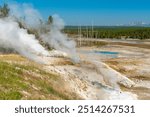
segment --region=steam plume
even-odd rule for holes
[[[0,36],[1,34],[0,41],[0,47],[9,48],[13,49],[22,55],[37,62],[43,62],[42,58],[39,56],[49,56],[49,52],[45,50],[45,48],[39,43],[34,34],[28,34],[28,30],[19,27],[18,22],[18,21],[22,23],[26,29],[36,29],[36,30],[40,29],[41,25],[41,20],[43,23],[43,19],[39,12],[30,5],[26,4],[20,4],[14,3],[16,4],[9,4],[10,10],[11,11],[9,17],[3,18],[0,19]],[[44,28],[48,28],[49,32],[42,32],[38,31],[39,35],[43,41],[49,44],[49,45],[57,50],[60,50],[68,54],[75,62],[79,61],[79,60],[76,54],[75,43],[74,41],[68,40],[68,39],[67,35],[63,34],[61,30],[64,28],[64,23],[62,19],[57,15],[53,15],[53,22],[52,24],[47,26],[45,22],[44,27]]]
[[[6,48],[10,48],[13,49],[22,55],[28,58],[37,62],[44,63],[44,62],[38,55],[48,56],[49,55],[48,51],[45,50],[39,43],[36,39],[35,36],[27,33],[27,30],[23,29],[21,29],[17,23],[11,18],[3,18],[5,19],[0,19],[0,47]]]
[[[25,23],[26,27],[29,28],[36,28],[38,29],[40,25],[41,21],[40,23],[40,20],[44,20],[43,19],[40,13],[35,9],[34,9],[32,5],[28,4],[20,4],[17,3],[13,4],[9,4],[10,10],[11,8],[10,15],[11,17],[15,17],[16,18],[23,23]]]
[[[79,59],[76,53],[76,49],[75,47],[76,45],[74,41],[68,40],[68,39],[67,35],[63,34],[61,31],[64,27],[64,23],[62,19],[57,15],[53,15],[53,22],[51,26],[49,27],[50,29],[51,30],[47,33],[45,34],[41,34],[43,35],[41,36],[44,41],[48,43],[51,47],[53,47],[57,50],[59,50],[65,52],[76,62],[80,61],[79,60]]]

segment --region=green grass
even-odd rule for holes
[[[1,90],[0,95],[0,99],[3,100],[17,100],[21,99],[22,95],[20,92],[15,91],[3,92]]]
[[[19,90],[23,90],[27,89],[27,87],[22,81],[22,76],[21,78],[22,71],[23,70],[19,69],[13,65],[6,62],[0,62],[0,99],[21,99],[22,96],[21,95],[19,91]]]
[[[8,57],[5,58],[9,58],[9,61],[5,60],[3,56],[3,59],[2,60],[0,56],[0,100],[12,100],[29,99],[33,99],[31,100],[38,99],[78,99],[78,97],[76,95],[66,91],[66,90],[63,85],[64,81],[60,78],[60,76],[44,71],[39,65],[28,61],[28,63],[26,64],[20,64],[20,61],[16,62],[17,61],[10,62],[10,58]]]

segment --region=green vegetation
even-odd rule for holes
[[[9,14],[10,9],[9,8],[7,4],[2,5],[4,6],[0,6],[0,18],[3,18],[8,16]]]
[[[94,27],[93,32],[91,27],[87,27],[83,26],[81,27],[82,31],[81,29],[81,34],[83,37],[96,38],[112,38],[119,39],[124,38],[124,39],[128,38],[137,39],[150,39],[150,27]],[[68,33],[70,35],[78,35],[79,33],[78,27],[74,26],[69,26],[65,28],[64,32]]]
[[[20,75],[22,72],[21,70],[16,68],[15,66],[5,62],[0,62],[0,99],[21,99],[22,96],[20,92],[17,91],[20,90],[25,89],[28,87],[23,83],[22,81],[21,83],[22,79]]]
[[[0,92],[0,99],[5,100],[17,100],[21,99],[22,96],[21,93],[17,92],[9,91],[11,92]]]
[[[48,22],[47,22],[50,26],[53,22],[53,17],[51,16],[48,17]]]
[[[76,95],[76,94],[69,92],[68,89],[64,88],[66,87],[65,83],[63,79],[57,75],[47,72],[42,69],[42,67],[35,63],[29,62],[31,61],[26,61],[26,59],[15,55],[3,55],[5,56],[0,56],[0,99],[5,100],[10,100],[29,99],[66,99],[75,99],[79,98]]]

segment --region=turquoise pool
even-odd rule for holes
[[[120,53],[118,52],[105,51],[94,51],[94,53],[107,55],[118,55]]]
[[[88,54],[97,54],[101,56],[112,58],[117,58],[119,54],[119,52],[105,51],[101,51],[96,50],[92,51],[81,51],[81,53]]]

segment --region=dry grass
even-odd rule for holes
[[[80,99],[76,94],[71,91],[63,79],[58,75],[44,71],[42,68],[43,68],[43,66],[35,63],[24,58],[18,55],[10,54],[12,55],[0,55],[0,99],[29,99],[33,100],[38,99],[65,99],[63,100],[72,99]]]

